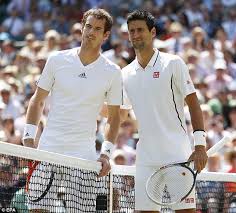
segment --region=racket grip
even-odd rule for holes
[[[221,140],[208,150],[207,153],[208,157],[209,157],[213,155],[227,143],[232,141],[231,135],[230,134],[225,136],[221,139]]]

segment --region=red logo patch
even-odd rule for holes
[[[160,74],[160,72],[153,72],[153,78],[159,78]]]

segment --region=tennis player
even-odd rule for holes
[[[109,172],[110,168],[109,160],[117,134],[120,122],[120,105],[122,102],[122,80],[120,68],[103,56],[100,52],[101,46],[105,40],[109,38],[113,20],[109,13],[102,9],[91,9],[84,14],[82,21],[82,40],[81,47],[71,49],[52,53],[48,58],[40,78],[37,84],[37,88],[30,101],[26,117],[26,123],[23,140],[25,146],[31,147],[35,147],[34,142],[40,118],[44,105],[45,100],[50,92],[51,98],[50,109],[46,126],[41,136],[38,149],[64,154],[71,156],[92,160],[97,160],[95,146],[96,119],[105,100],[108,104],[108,119],[105,131],[105,135],[106,141],[103,142],[102,147],[101,154],[98,160],[101,162],[102,166],[99,176],[104,176]],[[31,209],[37,209],[41,206],[46,207],[51,205],[49,203],[45,206],[45,201],[43,198],[39,203],[30,205]],[[51,200],[47,196],[47,203]]]
[[[129,34],[129,38],[136,54],[135,60],[130,64],[123,68],[122,72],[125,91],[125,103],[124,108],[128,109],[132,106],[138,122],[140,139],[137,145],[136,174],[135,184],[136,196],[135,200],[136,210],[152,213],[160,211],[161,207],[150,200],[146,194],[145,188],[145,184],[149,176],[159,167],[169,163],[185,161],[193,158],[196,169],[200,172],[204,168],[207,161],[207,157],[205,148],[206,142],[202,114],[198,101],[193,83],[192,82],[186,65],[182,59],[178,56],[165,53],[153,48],[153,40],[156,35],[155,22],[154,18],[149,12],[141,11],[134,11],[128,15],[127,21]],[[172,208],[178,212],[185,213],[195,212],[195,190],[183,201]],[[188,105],[194,132],[195,149],[192,153],[190,142],[187,133],[184,114],[184,107],[185,101]],[[123,109],[120,116],[125,117],[128,111]]]

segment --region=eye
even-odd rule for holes
[[[139,32],[143,32],[144,31],[143,28],[138,28],[137,31]]]
[[[84,25],[87,26],[85,27],[90,29],[92,26],[89,24]]]
[[[96,31],[99,31],[103,28],[100,27],[96,27]]]
[[[130,33],[132,34],[136,31],[134,29],[130,29]]]

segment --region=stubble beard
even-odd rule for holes
[[[143,50],[145,47],[145,43],[143,42],[139,43],[132,43],[133,48],[136,50]]]

